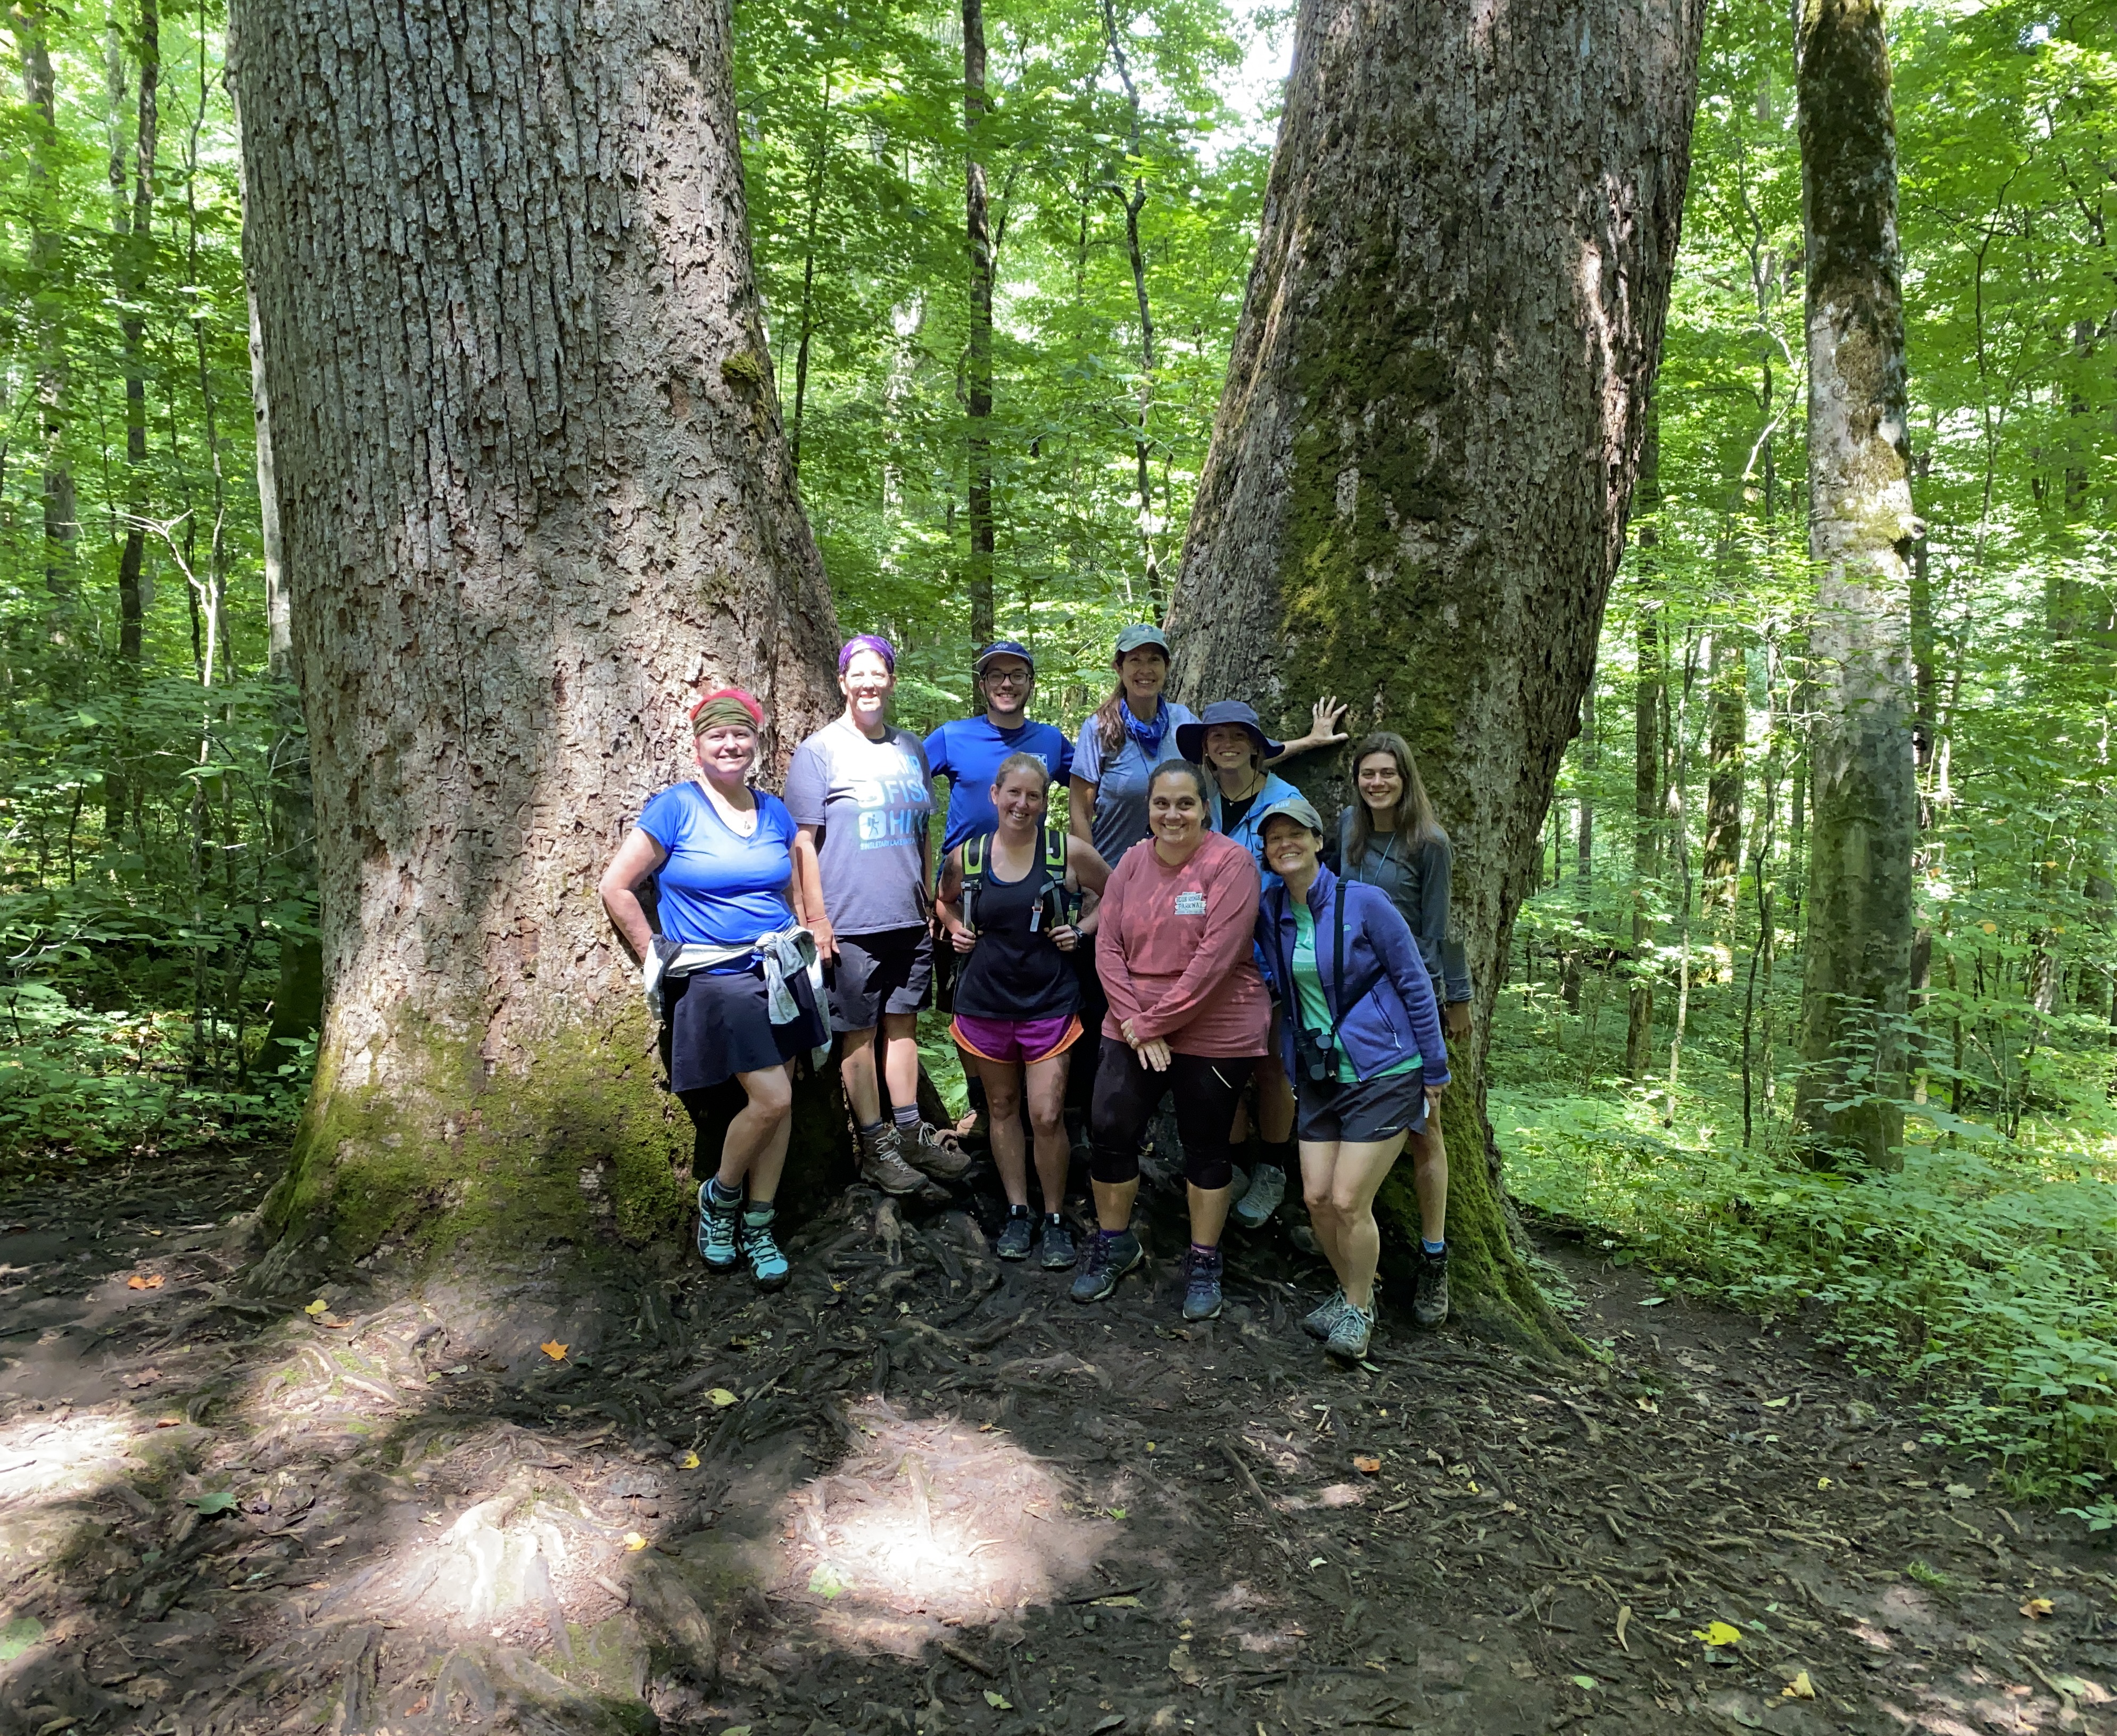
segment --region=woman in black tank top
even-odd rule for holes
[[[966,840],[947,858],[938,892],[937,912],[962,962],[950,1034],[975,1069],[987,1094],[992,1152],[1010,1207],[995,1249],[1003,1259],[1026,1258],[1037,1226],[1029,1208],[1027,1168],[1020,1116],[1026,1092],[1044,1206],[1041,1264],[1062,1270],[1074,1262],[1075,1241],[1061,1214],[1069,1156],[1063,1115],[1069,1050],[1080,1035],[1077,977],[1067,955],[1096,918],[1078,915],[1082,894],[1099,895],[1108,877],[1108,867],[1088,843],[1047,824],[1049,771],[1041,758],[1026,753],[1012,755],[999,766],[991,792],[999,818],[996,830]]]

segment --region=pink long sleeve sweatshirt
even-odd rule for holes
[[[1210,1057],[1257,1056],[1267,1050],[1270,1004],[1252,953],[1261,889],[1260,873],[1248,849],[1225,837],[1208,833],[1183,866],[1171,869],[1157,856],[1151,838],[1135,844],[1121,857],[1104,893],[1095,944],[1097,968],[1109,1004],[1103,1034],[1123,1040],[1123,1023],[1129,1018],[1141,1038],[1161,1037],[1178,1053]]]

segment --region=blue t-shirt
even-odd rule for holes
[[[776,796],[755,791],[759,817],[754,833],[746,838],[732,830],[695,782],[687,782],[659,793],[648,803],[637,824],[667,855],[657,875],[662,933],[682,944],[737,946],[787,927],[794,920],[788,891],[792,873],[791,848],[796,829],[789,810]]]
[[[994,726],[988,714],[943,723],[925,738],[925,749],[932,777],[949,778],[951,788],[943,850],[944,855],[967,838],[997,829],[998,815],[989,792],[999,764],[1015,753],[1030,752],[1043,760],[1054,781],[1063,785],[1071,771],[1074,757],[1072,745],[1060,730],[1049,724],[1030,720],[1012,731]]]

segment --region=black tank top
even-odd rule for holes
[[[1078,985],[1072,959],[1050,940],[1046,922],[1031,930],[1031,918],[1040,907],[1046,874],[1040,837],[1029,871],[1012,883],[998,878],[993,833],[984,838],[985,875],[978,883],[974,914],[979,940],[962,966],[955,991],[955,1013],[975,1018],[1023,1021],[1066,1017],[1078,1009]]]

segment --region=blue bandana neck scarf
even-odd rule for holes
[[[1140,720],[1128,703],[1120,707],[1131,738],[1138,744],[1150,767],[1158,763],[1162,745],[1167,732],[1169,713],[1167,706],[1157,701],[1154,719],[1150,723]]]

